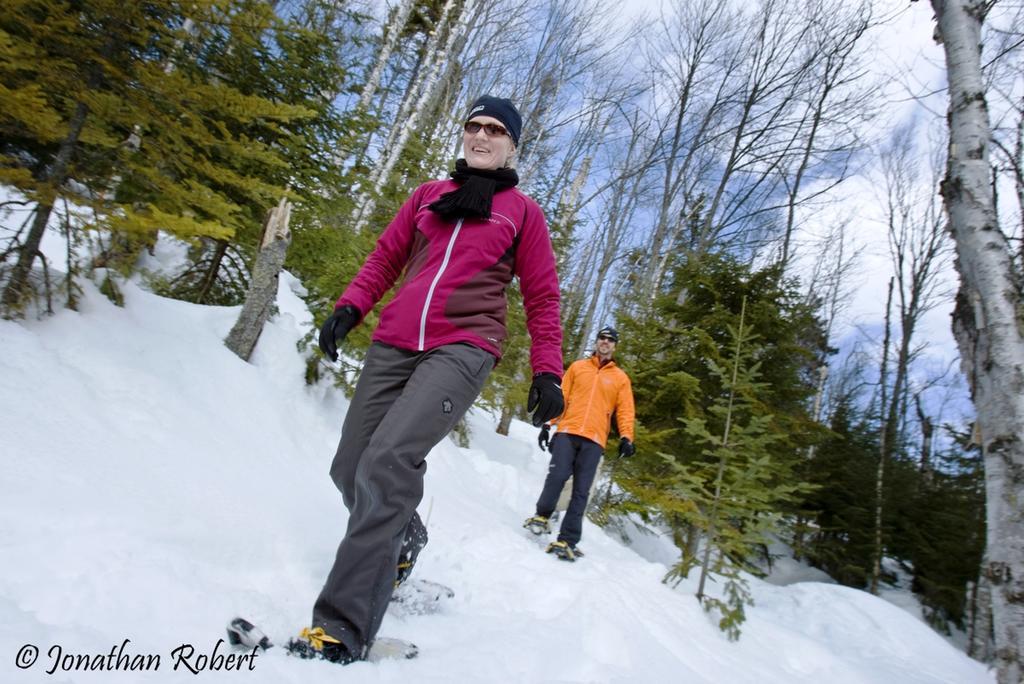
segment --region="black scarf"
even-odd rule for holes
[[[519,181],[516,171],[510,168],[504,168],[492,170],[469,167],[465,159],[458,159],[450,176],[460,185],[457,189],[443,194],[427,207],[447,220],[457,220],[463,218],[490,218],[493,195],[498,191],[516,186]]]

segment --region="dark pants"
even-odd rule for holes
[[[550,518],[556,506],[562,489],[569,477],[573,477],[572,495],[565,515],[561,524],[558,540],[567,542],[574,547],[580,540],[582,533],[582,521],[588,501],[590,487],[594,479],[603,451],[600,445],[590,440],[577,435],[562,433],[556,433],[550,442],[551,460],[543,489],[536,506],[536,515]]]
[[[330,473],[349,511],[348,527],[324,586],[314,605],[312,624],[341,641],[350,652],[361,658],[372,644],[392,594],[403,542],[426,532],[415,510],[422,497],[427,453],[450,432],[475,400],[496,360],[492,354],[467,344],[452,344],[425,352],[413,352],[374,342],[369,349],[343,427],[341,439]]]

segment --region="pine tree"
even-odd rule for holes
[[[713,399],[707,413],[723,424],[722,432],[709,430],[707,418],[681,419],[688,434],[701,449],[699,457],[683,460],[670,453],[660,454],[671,469],[666,489],[689,505],[683,517],[702,536],[701,569],[697,597],[708,610],[717,610],[720,616],[719,625],[732,640],[738,638],[745,615],[745,606],[753,603],[744,573],[763,574],[752,561],[781,529],[781,511],[795,502],[795,496],[809,488],[793,480],[786,464],[774,460],[770,447],[783,439],[771,413],[760,413],[758,397],[766,392],[767,385],[759,380],[761,364],[753,360],[758,350],[755,339],[744,326],[745,303],[744,299],[737,328],[729,330],[733,340],[733,353],[727,367],[709,360],[711,374],[720,382],[723,393]],[[666,576],[666,580],[679,582],[688,575],[697,559],[684,555]],[[724,580],[724,599],[706,593],[706,582],[711,574]]]
[[[345,53],[358,26],[358,17],[327,0],[304,0],[291,6],[288,14],[274,14],[272,4],[251,1],[239,2],[226,22],[202,30],[194,39],[190,67],[213,75],[218,88],[227,84],[243,96],[294,108],[304,115],[281,122],[261,114],[251,119],[226,120],[221,124],[232,136],[248,145],[273,150],[277,158],[274,166],[255,167],[242,156],[238,161],[278,188],[288,187],[288,197],[294,202],[293,223],[297,239],[304,230],[330,229],[329,219],[345,193],[346,178],[333,152],[361,134],[364,120],[338,107],[337,96],[353,84]],[[278,198],[247,198],[243,189],[229,184],[220,188],[245,209],[245,219],[230,239],[197,243],[188,267],[163,291],[186,299],[210,303],[237,303],[247,284],[249,265],[254,260],[264,215]],[[289,255],[289,267],[302,269]]]
[[[148,5],[145,13],[132,4],[104,1],[88,3],[54,0],[15,0],[0,9],[0,43],[3,47],[3,59],[0,63],[0,82],[13,106],[0,112],[3,180],[15,186],[37,206],[27,233],[16,235],[2,254],[17,259],[7,272],[1,307],[5,316],[17,315],[32,292],[30,277],[44,232],[59,196],[67,194],[69,181],[97,195],[110,172],[106,161],[129,136],[117,137],[104,122],[104,116],[120,114],[116,93],[132,82],[137,58],[148,49],[153,22],[168,21],[168,3]]]
[[[144,3],[58,0],[21,0],[5,4],[0,19],[5,56],[2,75],[4,87],[17,94],[18,107],[2,113],[4,177],[38,204],[32,228],[10,252],[18,255],[3,296],[8,313],[17,312],[28,292],[28,276],[56,198],[62,196],[88,208],[94,218],[88,228],[109,231],[112,237],[98,265],[131,267],[139,245],[151,243],[158,230],[197,243],[203,237],[224,242],[239,234],[255,242],[265,212],[291,186],[292,195],[314,199],[330,174],[327,153],[341,126],[327,94],[339,90],[338,68],[311,69],[302,63],[312,45],[336,47],[328,37],[301,35],[298,28],[273,14],[272,4],[250,0],[219,0],[203,3],[163,0]]]
[[[822,569],[841,584],[862,588],[867,586],[871,571],[873,544],[875,470],[878,456],[878,429],[852,403],[849,398],[842,398],[834,412],[830,424],[830,433],[814,451],[813,457],[803,464],[801,470],[807,480],[817,486],[804,500],[800,508],[810,512],[811,532],[804,547],[804,557],[813,565]]]
[[[893,509],[887,521],[889,553],[905,562],[913,575],[912,589],[924,605],[926,617],[936,629],[949,633],[949,625],[964,629],[969,585],[977,582],[985,543],[984,471],[979,448],[970,442],[969,434],[959,433],[946,426],[949,444],[936,455],[931,473],[923,473],[918,463],[908,458],[896,459],[886,506]]]
[[[612,502],[619,512],[638,512],[668,527],[687,562],[694,563],[700,532],[686,516],[690,506],[683,498],[666,493],[666,483],[672,483],[673,469],[663,460],[647,454],[670,453],[681,466],[698,462],[705,447],[686,427],[685,420],[703,420],[711,434],[723,434],[724,418],[711,410],[716,400],[727,394],[720,375],[712,369],[727,367],[743,298],[747,297],[746,326],[755,342],[749,352],[760,365],[762,390],[751,397],[753,416],[771,415],[770,431],[780,436],[763,446],[771,455],[780,483],[800,481],[796,470],[808,445],[821,438],[822,430],[809,419],[809,401],[814,391],[813,358],[825,350],[821,329],[808,306],[798,296],[795,283],[783,279],[777,267],[755,270],[726,255],[709,255],[700,261],[676,264],[669,289],[655,301],[650,311],[621,319],[622,343],[619,354],[633,381],[638,418],[644,424],[636,439],[641,456],[621,465],[614,476],[627,495]]]
[[[964,629],[971,583],[976,583],[984,546],[984,475],[979,454],[967,437],[947,429],[954,440],[934,457],[934,463],[927,471],[900,446],[891,453],[883,494],[882,540],[888,558],[904,567],[913,577],[911,588],[923,603],[926,617],[936,629],[948,632],[951,625]],[[880,431],[868,408],[858,408],[852,397],[841,397],[830,420],[830,433],[803,466],[804,477],[817,488],[803,499],[802,508],[809,513],[810,531],[803,549],[805,559],[844,585],[867,589],[871,581],[875,541],[875,473],[878,458]],[[882,580],[894,580],[883,573]]]

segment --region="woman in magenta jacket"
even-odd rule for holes
[[[517,188],[518,176],[510,164],[520,137],[522,119],[510,100],[483,95],[471,107],[464,123],[463,153],[449,179],[427,182],[415,190],[380,237],[375,248],[337,302],[334,312],[321,329],[319,343],[324,353],[336,361],[338,344],[401,277],[399,289],[380,317],[346,418],[331,473],[350,513],[347,530],[313,613],[313,637],[308,639],[304,654],[341,663],[364,659],[373,642],[395,586],[405,579],[426,539],[426,530],[415,510],[422,497],[427,453],[452,429],[472,404],[501,353],[505,339],[506,289],[514,275],[519,278],[531,342],[532,383],[527,408],[536,427],[562,413],[560,297],[552,244],[541,208]]]

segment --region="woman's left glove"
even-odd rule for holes
[[[538,427],[562,414],[564,407],[564,400],[559,378],[555,374],[545,372],[535,375],[528,395],[527,412],[533,412],[532,423],[534,427]]]
[[[628,458],[634,456],[636,449],[632,441],[626,437],[621,437],[618,452],[620,458]]]

